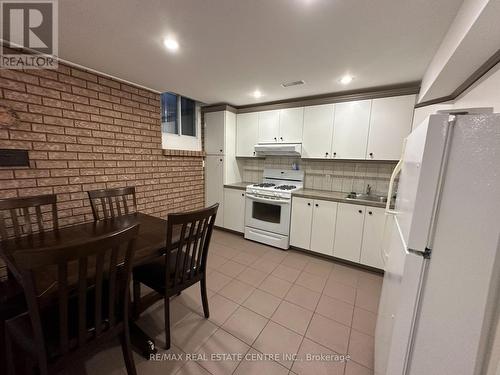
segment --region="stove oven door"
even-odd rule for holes
[[[246,195],[245,225],[254,228],[286,236],[289,236],[291,205],[291,200],[289,199],[265,197],[248,193]]]

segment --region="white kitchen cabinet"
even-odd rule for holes
[[[324,104],[326,105],[309,106],[304,108],[304,122],[302,146],[302,158],[331,158],[332,138],[333,133],[334,115],[335,108],[334,104]]]
[[[336,159],[365,159],[370,121],[371,100],[365,100],[361,101],[354,101],[341,103],[337,103],[335,107],[335,116],[333,130],[332,157]]]
[[[339,203],[337,211],[337,220],[335,230],[335,239],[333,255],[336,257],[354,262],[360,262],[360,257],[364,219],[366,207],[361,205],[343,203]]]
[[[254,145],[258,143],[259,131],[258,112],[247,113],[237,114],[236,121],[237,134],[236,135],[236,157],[255,157]]]
[[[259,143],[274,143],[278,142],[279,138],[279,125],[280,110],[272,110],[270,111],[264,111],[258,113],[258,121],[259,135],[258,139]]]
[[[370,120],[370,127],[366,155],[366,159],[373,160],[399,160],[401,155],[403,140],[407,137],[411,130],[415,101],[415,95],[402,96],[374,99],[372,105]]]
[[[313,205],[312,225],[310,246],[309,250],[316,252],[332,256],[333,254],[334,241],[335,237],[335,229],[338,203],[329,201],[319,200],[314,200]]]
[[[204,114],[205,132],[204,136],[205,148],[205,153],[209,155],[223,155],[224,153],[225,139],[224,132],[226,117],[226,111],[220,111],[216,112],[209,112]]]
[[[205,164],[205,206],[209,206],[219,202],[218,214],[214,225],[222,227],[224,222],[223,217],[224,210],[223,206],[224,198],[224,156],[210,155],[206,157]]]
[[[223,216],[224,222],[224,228],[243,233],[244,231],[245,203],[245,191],[243,190],[228,188],[224,188],[224,212]]]
[[[302,143],[302,137],[304,117],[304,107],[299,107],[297,108],[289,108],[280,110],[279,121],[279,133],[278,142],[287,143]]]
[[[313,209],[313,200],[299,197],[293,197],[292,202],[291,224],[290,235],[290,245],[309,250],[311,241],[311,232]]]
[[[385,221],[386,218],[385,213],[385,209],[376,207],[366,207],[366,211],[364,223],[362,247],[361,248],[361,257],[360,262],[365,265],[381,269],[383,269],[384,265],[381,253],[384,233]]]

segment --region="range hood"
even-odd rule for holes
[[[274,156],[301,156],[302,144],[300,143],[291,143],[287,144],[284,143],[280,144],[258,144],[253,147],[257,155],[263,156],[267,155]]]

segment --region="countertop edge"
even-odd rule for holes
[[[340,194],[347,195],[347,193],[323,191],[319,192],[298,190],[292,193],[292,197],[298,197],[303,198],[314,199],[344,203],[372,207],[385,209],[386,205],[385,203],[380,203],[364,201],[360,201],[348,199],[344,197],[336,197],[332,194]]]
[[[245,190],[247,185],[251,185],[253,183],[247,182],[249,183],[243,182],[239,182],[241,183],[224,184],[224,188],[227,188],[241,190]]]
[[[380,203],[363,201],[359,201],[347,199],[345,197],[348,193],[326,191],[322,191],[306,189],[302,189],[296,191],[292,193],[292,197],[296,197],[329,201],[351,204],[380,208],[385,208],[385,203]],[[250,182],[236,182],[238,183],[224,184],[224,188],[234,189],[239,190],[246,190],[246,186],[254,184]]]

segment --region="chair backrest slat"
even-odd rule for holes
[[[197,280],[205,274],[206,270],[206,259],[208,255],[209,244],[218,208],[218,203],[208,208],[195,211],[184,213],[169,214],[167,221],[167,235],[165,265],[167,278],[171,278],[170,267],[171,263],[175,264],[174,279],[166,280],[168,288],[179,289]]]
[[[85,344],[87,337],[87,271],[88,259],[89,258],[85,257],[79,260],[78,290],[78,342],[79,346],[83,346]]]
[[[135,187],[124,187],[126,188],[109,189],[105,189],[89,191],[88,192],[93,214],[95,220],[106,219],[137,211],[137,204],[135,191]]]
[[[131,276],[133,251],[139,225],[135,225],[86,241],[76,244],[31,250],[14,253],[14,260],[20,269],[20,282],[24,289],[35,336],[35,342],[46,352],[45,338],[56,333],[52,330],[54,324],[58,327],[58,354],[63,356],[87,346],[94,340],[128,319],[129,287]],[[54,277],[54,287],[49,291],[37,290],[37,274]],[[47,315],[51,321],[46,320]],[[119,249],[125,249],[124,253]],[[49,271],[55,268],[55,272]]]
[[[66,354],[69,350],[69,344],[68,321],[68,303],[69,295],[68,297],[67,263],[63,262],[58,265],[58,282],[59,286],[58,290],[59,296],[59,334],[60,346],[61,354]]]
[[[103,294],[102,296],[103,284],[104,260],[104,253],[99,253],[96,257],[96,265],[95,288],[95,299],[94,318],[95,324],[96,336],[100,336],[102,329],[102,302]]]

